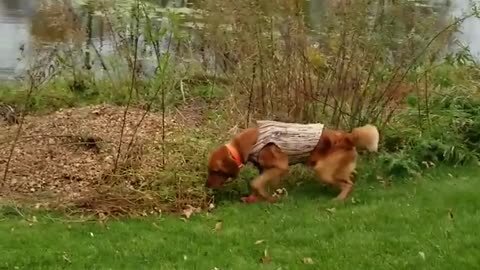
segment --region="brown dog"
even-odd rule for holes
[[[379,134],[377,128],[372,125],[366,125],[362,127],[356,128],[349,132],[327,129],[321,124],[296,124],[271,121],[257,121],[257,127],[246,129],[237,135],[228,143],[218,148],[211,154],[208,164],[208,176],[206,187],[216,189],[220,188],[229,179],[236,179],[244,163],[251,162],[259,169],[260,175],[250,183],[252,194],[242,200],[246,202],[253,202],[259,200],[264,200],[275,203],[276,198],[267,192],[267,185],[278,185],[281,177],[288,172],[289,165],[301,163],[312,167],[321,181],[338,187],[341,191],[335,199],[342,200],[347,198],[353,187],[352,174],[356,167],[357,148],[364,148],[371,152],[376,152],[378,148]]]

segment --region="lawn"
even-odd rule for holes
[[[243,205],[239,203],[229,203],[220,206],[210,214],[195,215],[185,221],[176,217],[166,216],[136,220],[108,221],[105,227],[96,222],[84,223],[60,221],[45,214],[36,214],[37,222],[31,224],[10,210],[4,209],[0,215],[0,269],[243,269],[465,269],[478,269],[480,265],[480,201],[478,196],[480,168],[463,169],[437,170],[417,180],[406,180],[387,187],[360,182],[354,193],[354,200],[342,205],[330,201],[333,195],[314,183],[304,185],[299,187],[280,203],[275,205]]]

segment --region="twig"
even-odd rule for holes
[[[19,124],[15,137],[10,150],[9,156],[6,163],[4,172],[3,177],[3,184],[6,185],[7,177],[10,164],[13,157],[15,147],[20,137],[20,136],[24,122],[26,113],[26,108],[27,108],[34,89],[36,89],[35,81],[33,77],[29,71],[30,83],[30,87],[25,100],[24,110],[23,110]]]
[[[138,123],[135,128],[133,133],[132,138],[127,148],[127,153],[133,144],[133,140],[141,124],[148,113],[151,109],[153,103],[156,98],[162,89],[162,154],[162,159],[163,167],[165,164],[165,156],[164,158],[165,152],[165,97],[164,88],[161,83],[156,90],[152,98]],[[160,66],[161,61],[160,56],[160,49],[158,45],[154,40],[151,32],[148,32],[150,40],[151,40],[154,47],[157,60],[157,64]],[[168,57],[161,69],[161,78],[165,77],[166,64],[167,65],[169,61],[169,57]],[[173,33],[170,33],[169,40],[167,48],[167,56],[169,56],[168,52],[169,53],[173,36]],[[144,6],[142,6],[143,11],[148,23],[151,23],[150,19],[146,11]]]
[[[121,130],[119,144],[117,150],[117,154],[115,159],[113,172],[114,171],[115,173],[118,167],[118,162],[120,157],[123,138],[128,110],[130,106],[133,94],[133,91],[135,87],[137,73],[136,71],[138,56],[138,51],[139,29],[139,24],[140,24],[138,16],[139,6],[139,0],[136,0],[136,7],[135,11],[136,23],[136,29],[134,41],[135,41],[134,46],[134,52],[133,67],[131,77],[131,83],[127,102],[126,107],[124,111]]]
[[[246,125],[244,126],[248,126],[250,122],[250,118],[251,116],[253,103],[254,87],[256,76],[256,63],[255,61],[252,67],[252,76],[249,94],[249,99],[247,113]]]
[[[182,95],[182,99],[185,104],[186,102],[186,98],[184,90],[184,85],[183,80],[180,80],[180,90]]]

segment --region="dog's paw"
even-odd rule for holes
[[[254,203],[258,201],[258,197],[252,194],[246,197],[243,197],[241,198],[242,202],[247,203]]]

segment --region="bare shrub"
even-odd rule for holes
[[[248,110],[248,117],[263,117],[297,121],[313,121],[318,120],[338,126],[350,127],[367,122],[388,122],[389,115],[394,112],[405,95],[411,92],[414,87],[409,77],[419,62],[427,60],[439,52],[454,29],[455,24],[449,26],[438,36],[432,31],[436,17],[432,14],[418,16],[415,12],[406,12],[416,10],[411,2],[388,4],[384,1],[338,1],[338,5],[331,7],[335,12],[326,19],[318,32],[313,32],[307,27],[303,2],[292,0],[277,1],[205,1],[203,7],[207,12],[202,29],[205,45],[218,58],[232,67],[226,71],[235,83],[232,90],[238,97],[243,95],[249,98],[238,98]]]

